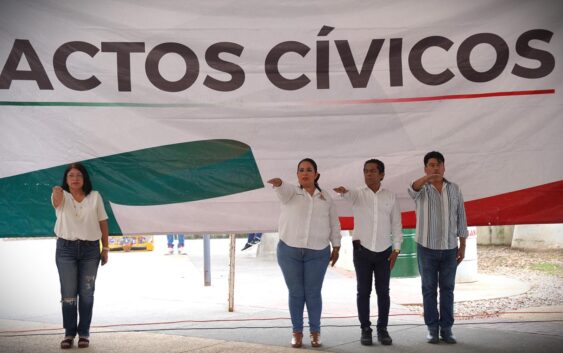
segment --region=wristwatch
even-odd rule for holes
[[[393,249],[393,252],[398,253],[400,253],[400,249]]]

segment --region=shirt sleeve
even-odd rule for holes
[[[401,249],[402,239],[403,241],[401,214],[398,201],[395,195],[391,216],[392,237],[393,239],[393,249]]]
[[[329,209],[330,225],[330,241],[333,247],[341,247],[341,237],[342,239],[340,223],[337,212],[335,202],[331,199],[329,199],[330,205]]]
[[[407,190],[412,199],[416,201],[417,200],[421,197],[425,188],[424,184],[419,191],[415,191],[413,188],[414,180],[409,186]]]
[[[295,186],[289,184],[282,180],[282,184],[278,187],[274,187],[274,191],[275,191],[278,198],[282,203],[287,203],[295,194]]]
[[[347,201],[354,203],[357,201],[359,192],[358,190],[351,190],[349,188],[347,192],[342,194],[342,198]]]
[[[99,192],[97,192],[97,206],[96,204],[97,209],[98,221],[101,221],[109,219],[108,218],[107,213],[106,213],[102,198]]]
[[[467,238],[469,234],[468,233],[467,226],[466,211],[465,213],[463,194],[462,196],[461,190],[458,189],[459,195],[459,203],[457,207],[457,222],[458,236],[462,238]]]

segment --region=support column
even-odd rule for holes
[[[235,258],[236,248],[235,250],[236,241],[235,234],[229,234],[230,244],[230,250],[229,255],[230,253],[229,270],[229,292],[228,303],[229,307],[228,311],[233,313],[234,309],[234,291],[235,269]]]
[[[204,286],[211,286],[211,281],[210,260],[210,236],[211,235],[207,234],[203,236],[204,258]]]

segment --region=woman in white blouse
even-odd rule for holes
[[[306,304],[309,318],[311,346],[316,347],[321,347],[320,332],[320,320],[322,308],[321,289],[329,262],[334,266],[338,258],[341,238],[339,221],[334,203],[328,193],[321,190],[317,182],[320,175],[317,171],[317,165],[312,159],[306,158],[299,162],[297,170],[297,175],[299,186],[289,184],[278,178],[269,180],[282,204],[279,222],[279,233],[280,239],[277,249],[277,258],[289,292],[289,307],[292,323],[293,331],[291,343],[292,347],[301,347],[303,335],[303,311]],[[332,243],[332,253],[330,249]]]
[[[54,231],[57,236],[56,260],[61,288],[63,324],[65,331],[65,336],[60,345],[62,349],[68,349],[72,347],[75,336],[79,335],[78,348],[85,348],[89,346],[89,335],[93,306],[95,281],[99,264],[105,265],[108,260],[108,222],[102,199],[98,192],[92,190],[92,185],[87,171],[81,163],[75,163],[68,166],[64,174],[62,186],[53,186],[52,202],[57,218]],[[100,238],[102,242],[102,250],[100,254]]]

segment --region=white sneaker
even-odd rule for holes
[[[183,247],[179,248],[178,249],[178,253],[179,255],[183,255],[184,253],[183,251]]]
[[[173,248],[168,248],[168,254],[173,254]]]

